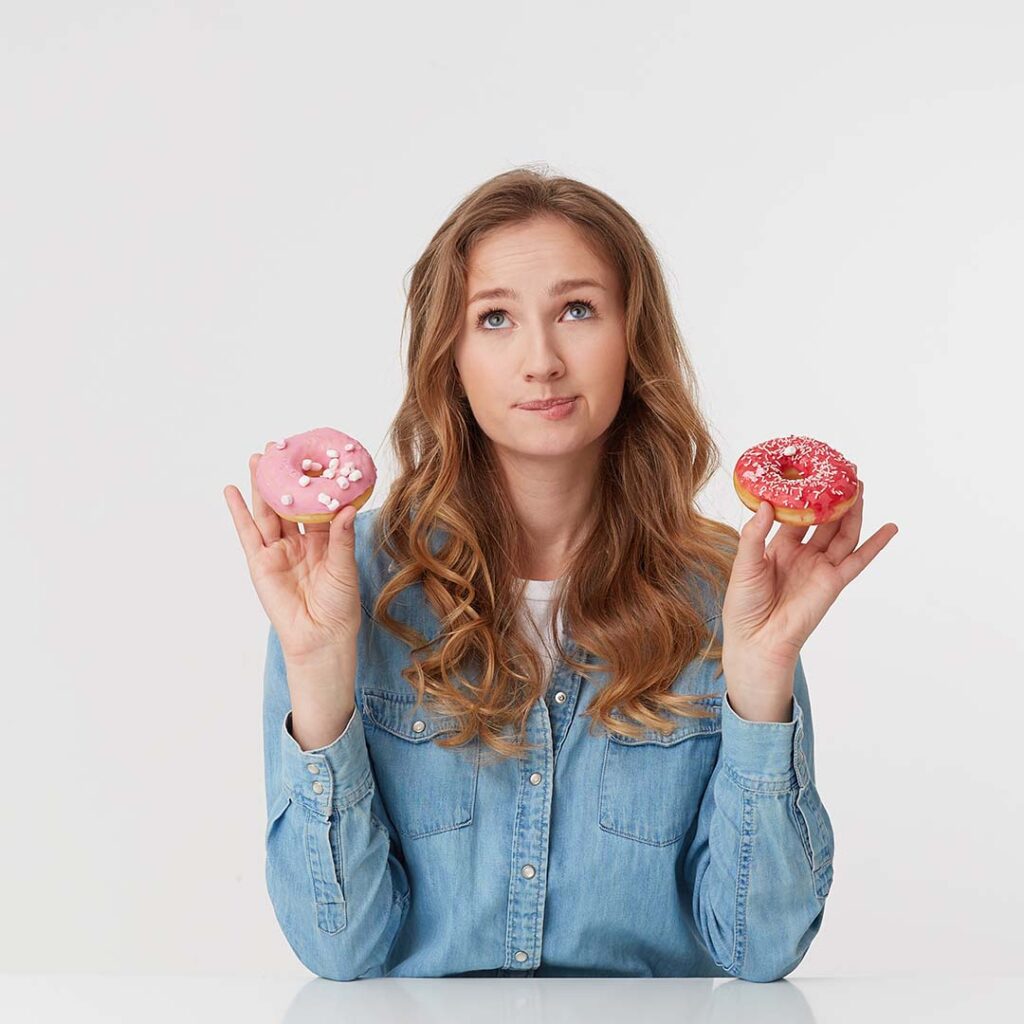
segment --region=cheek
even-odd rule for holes
[[[475,408],[484,413],[489,409],[503,408],[508,405],[510,382],[515,379],[515,369],[492,350],[485,353],[475,349],[473,345],[468,345],[462,353],[459,368],[463,387]]]
[[[613,401],[621,392],[625,379],[627,359],[624,341],[617,335],[592,349],[582,367],[595,395]]]

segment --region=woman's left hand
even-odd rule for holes
[[[723,642],[722,664],[729,692],[760,701],[761,705],[782,707],[792,696],[793,679],[800,649],[846,585],[860,573],[899,531],[895,523],[887,523],[857,548],[862,525],[864,485],[861,480],[858,497],[848,511],[836,521],[816,526],[809,541],[801,543],[810,527],[782,523],[767,548],[764,543],[774,521],[772,504],[762,500],[759,510],[743,527],[722,610]]]

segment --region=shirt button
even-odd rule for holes
[[[425,728],[425,724],[422,720],[418,720],[413,723],[412,727],[413,731],[417,733],[421,733]]]
[[[519,950],[514,955],[515,960],[521,963],[528,959],[528,955],[526,952]]]
[[[312,785],[312,790],[318,794],[323,792],[324,786],[319,781],[315,781]]]
[[[558,691],[555,695],[555,701],[560,704],[564,703],[567,699],[567,694],[562,691]]]
[[[526,878],[532,878],[536,875],[536,871],[533,865],[528,864],[523,867],[521,871],[522,875]]]
[[[529,776],[529,780],[531,784],[536,785],[540,783],[542,779],[542,774],[538,772],[534,772]]]
[[[318,765],[314,763],[309,763],[311,764],[307,764],[307,768],[310,773],[315,774],[319,773],[320,769]]]

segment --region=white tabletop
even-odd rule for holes
[[[321,1024],[333,1021],[357,1021],[372,1024],[480,1021],[483,1008],[488,1024],[523,1021],[532,1024],[599,1024],[604,1021],[684,1024],[771,1021],[870,1024],[977,1020],[986,1024],[1019,1020],[1024,998],[1024,977],[929,977],[803,978],[763,984],[726,979],[526,978],[375,979],[348,982],[290,976],[144,976],[71,974],[4,974],[0,976],[0,1020],[14,1024],[78,1024],[144,1021],[148,1024],[240,1020],[248,1024]]]

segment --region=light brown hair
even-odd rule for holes
[[[662,714],[701,717],[713,715],[688,694],[667,692],[683,668],[697,657],[719,660],[722,646],[713,628],[738,544],[737,530],[699,514],[694,501],[719,466],[719,453],[698,406],[696,378],[672,312],[658,256],[639,224],[621,205],[593,186],[526,166],[494,176],[469,193],[445,219],[413,267],[402,328],[409,324],[406,393],[389,432],[399,471],[377,517],[377,541],[390,555],[395,567],[376,598],[373,619],[410,645],[410,664],[401,672],[423,701],[458,720],[458,731],[436,741],[441,746],[461,745],[477,736],[499,756],[522,756],[530,749],[523,730],[531,707],[546,691],[542,663],[521,619],[525,541],[487,438],[476,422],[456,374],[453,352],[465,316],[467,267],[472,246],[489,230],[541,216],[564,217],[618,271],[624,297],[628,363],[621,407],[606,433],[589,525],[570,562],[550,614],[553,629],[561,606],[574,642],[601,662],[595,667],[572,658],[554,632],[559,656],[585,677],[596,667],[610,673],[585,713],[607,729],[633,737],[652,727],[666,733],[678,724]],[[391,602],[405,588],[418,583],[441,626],[433,640],[388,613]]]

